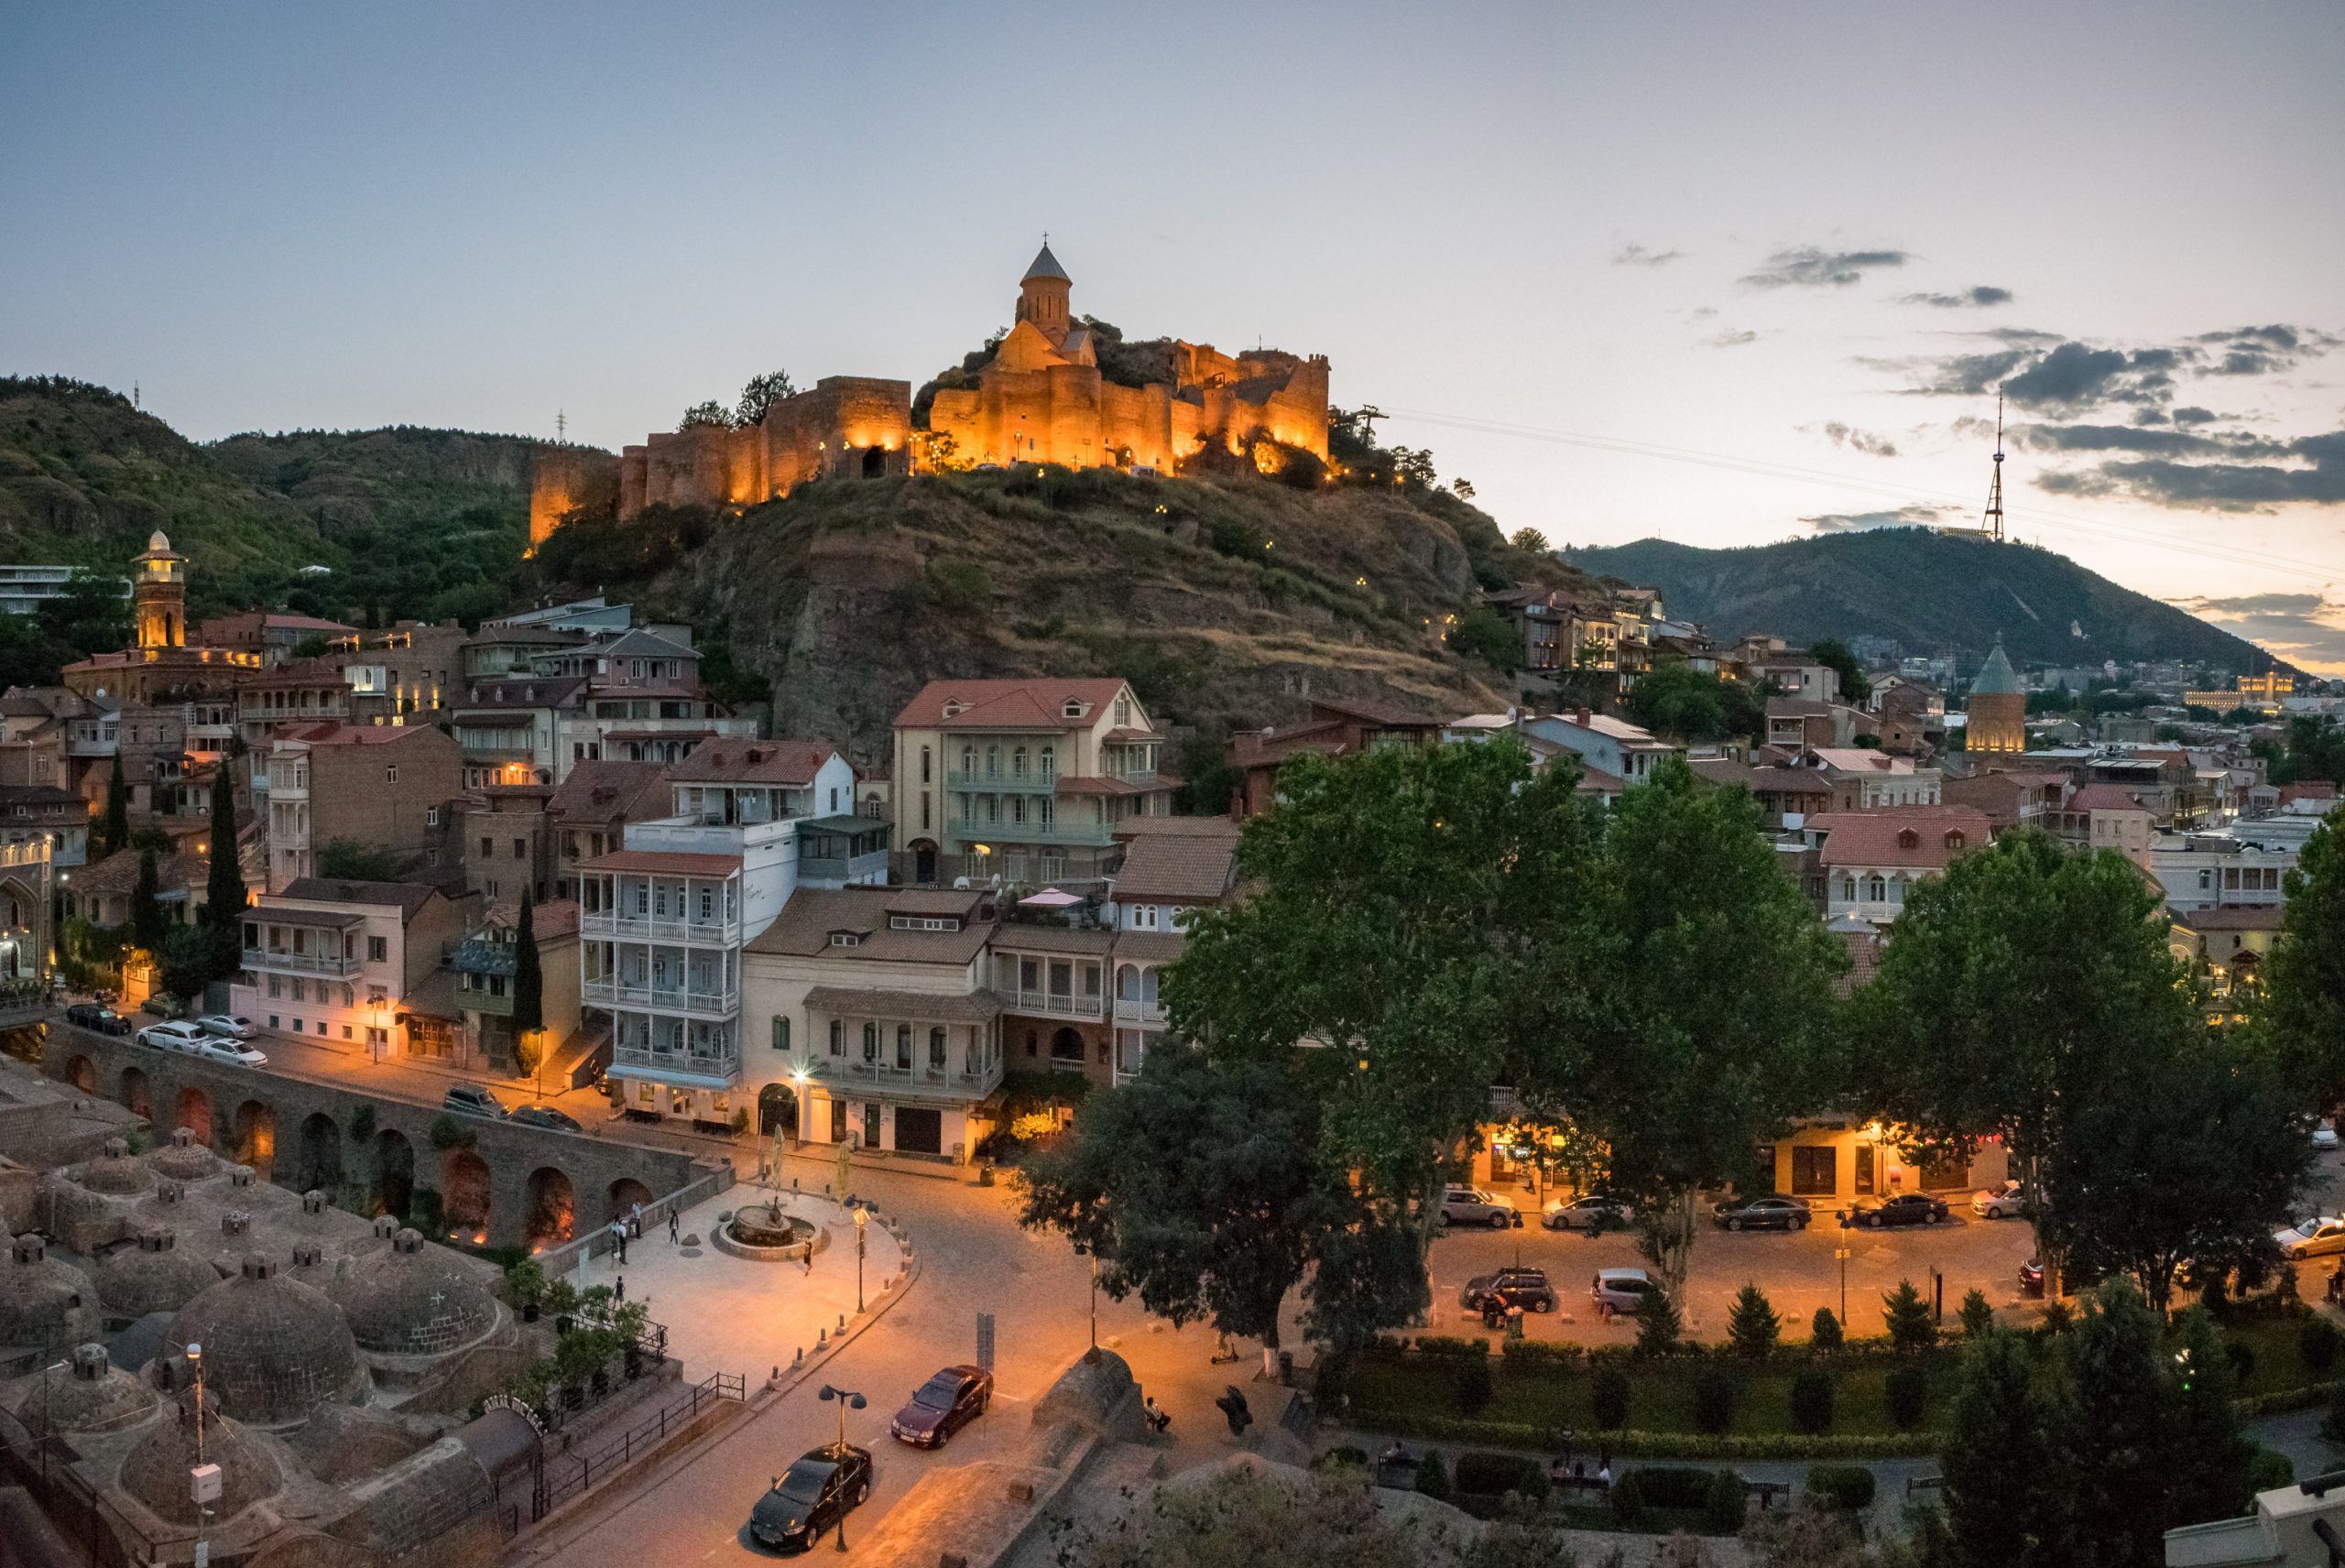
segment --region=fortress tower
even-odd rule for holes
[[[1055,347],[1063,343],[1071,326],[1070,303],[1071,279],[1052,253],[1046,240],[1020,282],[1020,290],[1013,320],[1031,323]]]
[[[1966,704],[1965,749],[1975,754],[2007,755],[2026,751],[2025,713],[2026,696],[2023,681],[2003,650],[2000,635],[1971,686]]]
[[[173,550],[167,537],[159,530],[151,535],[147,550],[135,560],[134,608],[136,647],[142,650],[183,647],[185,642],[186,557]]]

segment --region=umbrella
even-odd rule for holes
[[[1024,898],[1020,901],[1022,906],[1048,909],[1062,909],[1078,905],[1085,901],[1079,896],[1054,888],[1046,888]]]

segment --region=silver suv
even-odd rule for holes
[[[1591,1301],[1599,1309],[1608,1306],[1617,1314],[1635,1315],[1655,1288],[1646,1270],[1631,1268],[1601,1269],[1592,1279]]]
[[[1494,1230],[1521,1225],[1520,1214],[1510,1202],[1490,1192],[1465,1185],[1446,1186],[1441,1203],[1441,1211],[1445,1223],[1455,1225],[1481,1225]]]

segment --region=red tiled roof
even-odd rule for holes
[[[1897,866],[1942,869],[1956,854],[1989,844],[1992,827],[1986,814],[1973,807],[1940,807],[1882,811],[1826,812],[1807,819],[1807,827],[1825,835],[1818,860],[1823,866]]]
[[[666,815],[665,768],[659,763],[613,759],[578,760],[547,805],[551,815],[586,821],[609,821],[627,817],[649,796],[656,796],[646,816]]]
[[[811,785],[822,767],[838,749],[820,741],[725,739],[704,743],[671,769],[670,779],[676,783],[758,783],[793,786]]]
[[[2283,926],[2284,906],[2277,904],[2210,908],[2177,913],[2173,916],[2176,925],[2196,931],[2278,930]]]
[[[1127,684],[1118,677],[1067,680],[1037,679],[943,680],[930,681],[900,713],[893,723],[899,727],[1082,729],[1096,721],[1099,707],[1125,692]],[[1060,711],[1070,698],[1085,705],[1081,718],[1066,719]],[[944,711],[948,703],[965,704],[964,710],[948,719]]]
[[[2096,783],[2085,786],[2066,800],[2061,809],[2070,811],[2148,811],[2125,787],[2106,783]]]
[[[580,871],[638,872],[710,877],[725,877],[739,869],[742,860],[736,855],[700,853],[622,850],[582,862]]]

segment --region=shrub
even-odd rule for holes
[[[1459,1497],[1496,1499],[1512,1492],[1537,1503],[1545,1499],[1551,1484],[1541,1462],[1528,1455],[1486,1451],[1469,1451],[1459,1455],[1451,1480],[1453,1493]]]
[[[2224,1351],[2232,1371],[2236,1387],[2244,1388],[2252,1377],[2257,1364],[2254,1349],[2246,1341],[2234,1339],[2227,1342]]]
[[[1321,1471],[1344,1468],[1367,1469],[1369,1457],[1364,1450],[1353,1445],[1338,1445],[1314,1456],[1310,1463],[1310,1468]]]
[[[2296,1478],[2293,1463],[2285,1454],[2259,1444],[2255,1445],[2249,1458],[2247,1471],[2250,1491],[2256,1492],[2277,1489],[2292,1486]]]
[[[1993,1323],[1993,1309],[1981,1290],[1973,1288],[1964,1298],[1958,1311],[1966,1338],[1977,1338],[1988,1331]]]
[[[2335,1326],[2324,1318],[2314,1318],[2307,1321],[2300,1329],[2298,1338],[2300,1357],[2306,1368],[2317,1377],[2326,1377],[2336,1364],[2341,1337]]]
[[[1732,1423],[1737,1389],[1733,1377],[1722,1367],[1713,1365],[1703,1367],[1696,1376],[1693,1391],[1693,1411],[1695,1423],[1701,1432],[1714,1434],[1725,1432]]]
[[[993,596],[993,584],[989,574],[982,565],[967,561],[948,561],[931,563],[925,572],[930,599],[941,609],[959,614],[984,610],[990,605]]]
[[[1682,1330],[1682,1320],[1674,1304],[1663,1289],[1655,1284],[1639,1306],[1636,1348],[1641,1356],[1651,1357],[1665,1356],[1677,1350]]]
[[[473,1147],[476,1140],[476,1134],[452,1114],[443,1112],[435,1117],[429,1128],[429,1140],[433,1148],[443,1150]]]
[[[1838,1350],[1842,1346],[1844,1337],[1840,1323],[1828,1308],[1816,1309],[1811,1323],[1811,1344],[1813,1349],[1827,1354]]]
[[[1819,1464],[1810,1467],[1805,1480],[1809,1492],[1834,1508],[1853,1511],[1870,1507],[1876,1495],[1876,1479],[1871,1466],[1860,1465],[1834,1465]]]
[[[2325,1441],[2345,1446],[2345,1386],[2340,1386],[2330,1397],[2318,1431]]]
[[[1617,1367],[1598,1367],[1591,1377],[1590,1398],[1595,1420],[1599,1427],[1609,1429],[1622,1427],[1628,1417],[1631,1401],[1631,1386],[1627,1375]]]
[[[1478,1416],[1488,1407],[1493,1395],[1492,1377],[1487,1355],[1477,1356],[1459,1356],[1452,1364],[1452,1386],[1455,1401],[1460,1412],[1469,1417]]]
[[[1632,1528],[1643,1523],[1654,1509],[1698,1513],[1705,1534],[1733,1534],[1743,1521],[1745,1494],[1740,1478],[1733,1471],[1654,1465],[1630,1470],[1616,1480],[1608,1499],[1617,1520]]]
[[[2041,1312],[2041,1325],[2045,1334],[2055,1336],[2065,1335],[2073,1324],[2074,1313],[2065,1301],[2055,1301],[2045,1306]]]
[[[1912,1354],[1925,1350],[1936,1341],[1936,1330],[1930,1307],[1910,1279],[1902,1279],[1896,1290],[1883,1295],[1883,1320],[1892,1345],[1901,1353]]]
[[[1781,1322],[1767,1298],[1753,1282],[1746,1282],[1737,1296],[1730,1312],[1728,1330],[1729,1341],[1736,1354],[1751,1359],[1763,1359],[1774,1350],[1780,1337]]]
[[[1580,1362],[1587,1353],[1581,1347],[1567,1342],[1537,1341],[1526,1338],[1509,1340],[1502,1345],[1500,1354],[1510,1363],[1519,1363],[1527,1367],[1571,1367]]]
[[[1452,1496],[1448,1473],[1439,1451],[1429,1449],[1419,1462],[1415,1476],[1415,1491],[1437,1500],[1445,1501]]]
[[[1885,1380],[1885,1395],[1892,1421],[1901,1429],[1910,1430],[1920,1425],[1925,1416],[1928,1400],[1928,1379],[1926,1371],[1920,1366],[1902,1366],[1892,1368]]]
[[[1487,1357],[1489,1348],[1489,1342],[1483,1339],[1433,1335],[1425,1335],[1415,1340],[1415,1349],[1422,1355],[1428,1356],[1460,1356]]]
[[[1350,1367],[1348,1357],[1341,1353],[1331,1350],[1319,1355],[1312,1368],[1312,1393],[1315,1408],[1323,1412],[1334,1413],[1343,1410],[1347,1400]]]
[[[1834,1384],[1830,1374],[1821,1368],[1808,1367],[1798,1373],[1791,1386],[1789,1401],[1792,1422],[1795,1430],[1803,1433],[1816,1434],[1828,1431],[1832,1423],[1834,1411]]]
[[[1736,1535],[1744,1526],[1747,1505],[1747,1493],[1740,1476],[1732,1471],[1721,1470],[1712,1473],[1701,1508],[1702,1533],[1719,1536]]]

